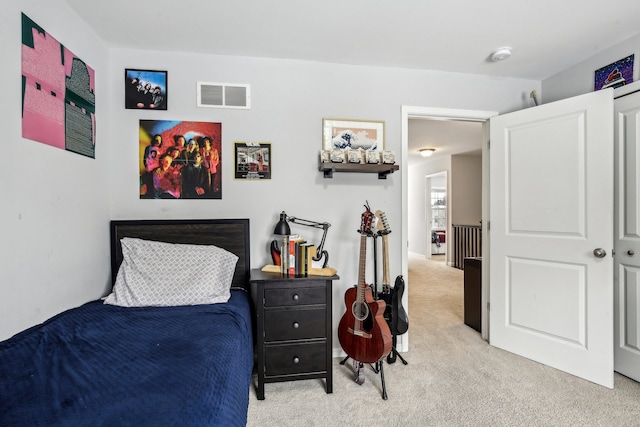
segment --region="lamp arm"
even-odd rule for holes
[[[323,248],[325,241],[328,229],[329,225],[331,224],[325,223],[327,225],[323,227],[324,232],[316,251],[316,255],[313,258],[313,260],[318,261],[321,259],[323,254],[325,254],[325,260],[324,265],[326,268],[326,266],[328,262],[328,253],[325,251],[323,251]]]
[[[287,216],[287,221],[301,225],[317,228],[324,229],[330,227],[330,224],[325,222],[324,223],[320,222],[303,219],[295,217],[291,217]]]
[[[316,255],[312,259],[315,261],[320,261],[323,255],[326,256],[322,267],[326,267],[328,264],[328,252],[323,250],[323,249],[329,227],[332,225],[324,221],[323,223],[315,221],[308,220],[295,217],[289,217],[286,219],[290,222],[310,227],[316,228],[323,229],[323,234],[320,242],[316,250]]]

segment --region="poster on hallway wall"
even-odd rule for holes
[[[594,82],[594,90],[605,89],[611,87],[615,88],[630,84],[633,80],[633,76],[634,54],[631,55],[599,69],[595,71]]]
[[[271,153],[271,143],[247,142],[234,142],[234,156],[235,162],[234,175],[234,179],[255,180],[271,179],[271,167],[270,163]]]
[[[95,71],[23,13],[22,22],[22,137],[95,159]]]
[[[221,141],[221,123],[160,120],[140,120],[139,139],[140,199],[221,199],[222,192],[221,177],[222,158]]]

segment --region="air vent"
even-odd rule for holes
[[[204,82],[197,82],[197,107],[227,108],[246,109],[250,109],[250,85],[246,84],[214,83]]]

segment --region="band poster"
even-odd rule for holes
[[[271,179],[271,167],[270,163],[271,153],[271,143],[265,143],[239,142],[234,142],[235,174],[235,179],[258,180],[267,179]]]
[[[167,110],[167,89],[168,85],[167,78],[167,71],[142,70],[132,69],[125,69],[125,108],[130,109],[144,109]]]
[[[140,120],[139,139],[140,199],[221,199],[222,191],[221,175],[222,161],[221,140],[221,123],[156,120]]]
[[[95,158],[95,74],[92,68],[66,48],[23,13],[22,22],[22,137],[89,157]]]

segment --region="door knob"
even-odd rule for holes
[[[593,252],[594,256],[598,258],[604,258],[606,255],[606,251],[602,248],[597,248],[593,250]]]
[[[628,250],[627,253],[629,256],[632,256],[636,253],[632,250]]]

